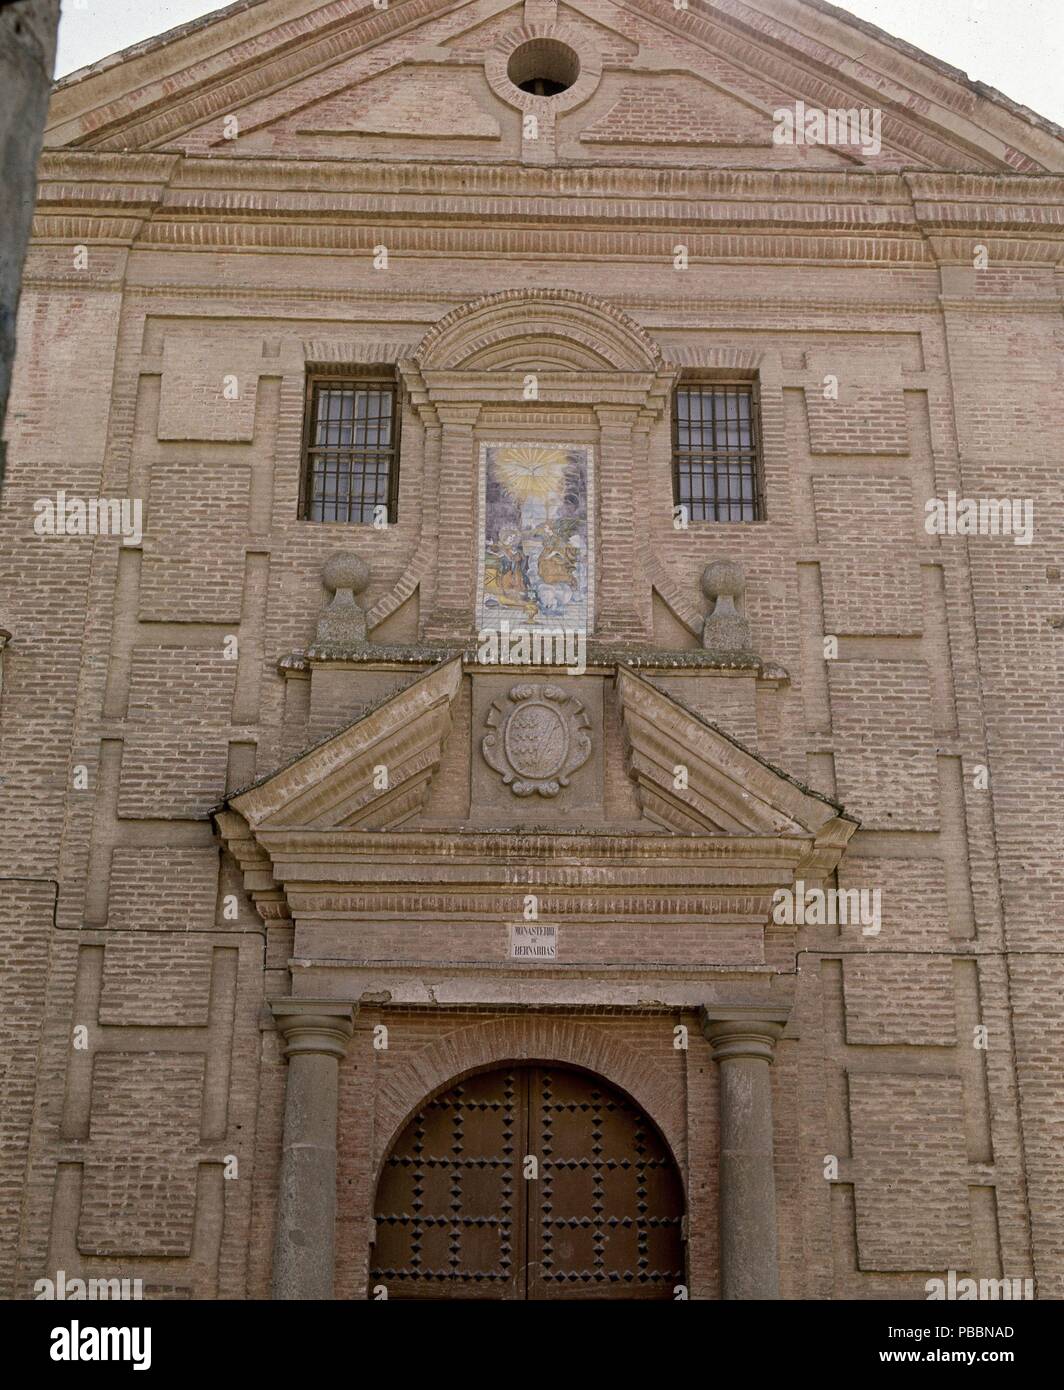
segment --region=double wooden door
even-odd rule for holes
[[[672,1299],[684,1281],[683,1188],[676,1166],[652,1123],[631,1100],[592,1074],[556,1067],[518,1065],[475,1075],[426,1103],[405,1128],[385,1163],[377,1194],[370,1280],[373,1290],[383,1285],[389,1299]]]

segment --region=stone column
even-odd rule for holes
[[[779,1298],[778,1232],[773,1159],[773,1129],[770,1066],[774,1057],[775,1045],[785,1025],[789,1007],[771,1007],[751,1009],[704,1009],[703,1030],[719,1068],[720,1102],[720,1159],[719,1182],[721,1269],[721,1297],[726,1300],[763,1300]]]
[[[284,1040],[288,1067],[273,1274],[273,1298],[280,1300],[330,1300],[333,1294],[336,1199],[336,1162],[339,1065],[352,1035],[357,1006],[343,1002],[286,998],[269,1004]]]

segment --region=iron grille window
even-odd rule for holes
[[[382,379],[346,380],[326,378],[309,382],[300,516],[308,520],[372,524],[380,517],[377,508],[384,507],[389,524],[396,520],[397,460],[397,417],[395,383]]]
[[[673,426],[674,504],[684,507],[689,521],[754,521],[762,519],[760,446],[755,395],[752,386],[694,384],[677,388],[674,401]]]

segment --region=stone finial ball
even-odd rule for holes
[[[370,577],[369,565],[359,556],[351,552],[337,552],[328,557],[323,565],[322,576],[325,586],[332,592],[339,590],[350,590],[354,593],[360,593],[367,587]]]
[[[736,598],[742,594],[745,588],[745,574],[742,566],[737,560],[718,560],[706,565],[701,582],[702,591],[707,598],[714,599],[725,596]]]

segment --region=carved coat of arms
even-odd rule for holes
[[[537,793],[545,797],[555,797],[569,782],[572,774],[586,763],[591,753],[590,721],[584,706],[560,687],[548,684],[523,684],[512,687],[507,696],[493,701],[486,719],[490,732],[482,739],[482,752],[487,763],[498,772],[516,795],[524,797]]]

